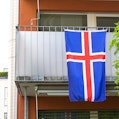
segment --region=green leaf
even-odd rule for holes
[[[109,50],[112,50],[113,47],[114,49],[113,48],[114,52],[113,51],[114,55],[117,55],[119,52],[119,21],[115,23],[114,23],[116,27],[115,28],[113,32],[112,31],[113,37],[114,38],[110,41]],[[116,76],[115,85],[116,83],[115,89],[118,89],[119,90],[119,58],[113,61],[113,67],[118,71],[115,72]],[[119,94],[119,93],[118,91],[118,96]]]
[[[113,62],[113,66],[116,67],[114,68],[118,70],[119,68],[119,60],[114,60]]]
[[[119,89],[119,86],[115,86],[115,89]]]
[[[115,84],[118,85],[119,83],[119,77],[117,77],[115,81]]]
[[[118,91],[118,95],[119,97],[119,93]]]
[[[119,72],[117,71],[114,73],[118,76],[119,76]]]
[[[116,39],[114,39],[110,41],[109,51],[110,50],[114,47],[114,46],[116,42]]]

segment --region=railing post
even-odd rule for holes
[[[24,119],[28,119],[28,105],[27,92],[27,87],[24,87]]]
[[[38,90],[38,86],[35,87],[35,91],[36,103],[36,119],[38,119],[38,96],[37,92]]]

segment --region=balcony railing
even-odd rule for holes
[[[111,32],[114,28],[110,27],[84,27],[76,27],[78,26],[73,27],[55,26],[49,27],[51,26],[42,26],[38,27],[32,26],[18,26],[17,28],[16,41],[16,80],[19,81],[23,80],[24,81],[67,81],[67,66],[65,56],[65,44],[64,33],[64,29],[86,30],[91,29],[107,29],[106,40],[106,80],[109,81],[113,81],[115,77],[115,70],[112,66],[113,60],[117,58],[118,57],[113,55],[113,51],[109,51],[109,43],[113,36]]]

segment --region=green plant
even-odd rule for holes
[[[114,55],[117,55],[119,52],[119,22],[118,22],[114,24],[116,25],[114,26],[116,26],[113,32],[113,39],[111,40],[109,49],[112,50],[110,49],[114,48]],[[115,88],[118,89],[119,89],[119,56],[117,59],[113,61],[113,65],[116,70],[115,75],[116,73],[116,77],[115,84],[116,84]],[[118,94],[119,96],[119,93]]]
[[[8,77],[8,72],[0,72],[0,77]]]

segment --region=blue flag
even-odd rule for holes
[[[99,102],[104,101],[106,98],[106,94],[105,75],[105,46],[106,32],[105,30],[87,31],[81,31],[65,30],[65,36],[66,52],[66,56],[68,71],[69,91],[69,95],[70,101],[82,101]]]

